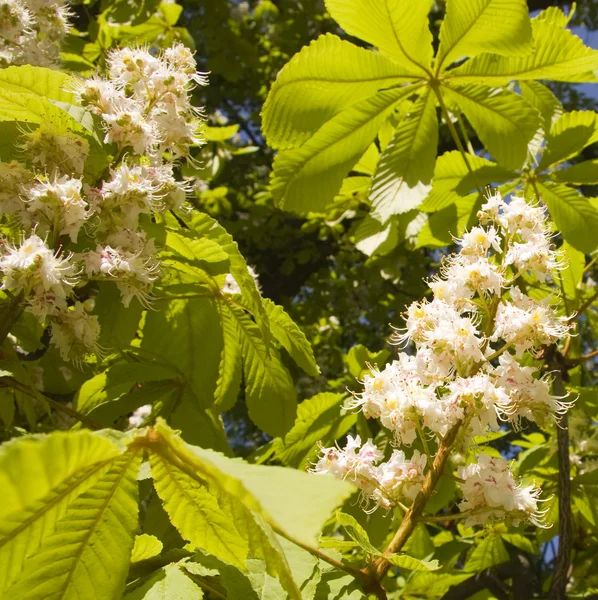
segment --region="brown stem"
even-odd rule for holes
[[[558,456],[559,467],[558,482],[559,530],[559,543],[554,574],[549,593],[549,600],[560,600],[566,597],[566,589],[570,564],[572,539],[572,525],[570,479],[569,437],[568,430],[568,417],[565,412],[557,428]],[[553,386],[554,395],[563,396],[565,392],[563,381],[563,375],[561,370],[556,370]]]
[[[598,299],[598,291],[588,299],[576,312],[573,316],[569,318],[570,321],[578,319],[578,317],[586,311],[593,303],[595,301]]]
[[[415,528],[431,495],[443,472],[446,463],[463,422],[459,421],[449,431],[440,444],[431,469],[427,473],[421,489],[410,508],[404,516],[402,521],[392,540],[384,551],[383,555],[370,564],[367,572],[379,581],[384,577],[391,565],[384,557],[398,552],[402,549]]]

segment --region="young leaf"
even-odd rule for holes
[[[496,535],[489,534],[480,542],[476,546],[473,550],[468,559],[465,566],[465,570],[471,572],[480,572],[492,566],[505,562],[509,560],[509,556],[500,537]]]
[[[524,55],[530,52],[533,46],[532,32],[526,0],[447,0],[446,15],[440,29],[440,44],[437,60],[439,66],[447,67],[453,62],[465,56],[472,57],[484,52],[489,52],[503,56]]]
[[[358,47],[331,34],[325,34],[305,47],[284,66],[271,88],[262,113],[264,134],[270,146],[277,149],[287,149],[299,146],[305,142],[327,121],[342,110],[359,101],[374,95],[378,90],[407,82],[411,77],[408,72],[382,55]]]
[[[458,78],[460,82],[477,82],[492,85],[504,85],[513,80],[548,79],[559,81],[594,81],[593,71],[598,69],[598,51],[585,46],[581,39],[573,34],[569,30],[554,26],[547,22],[533,20],[532,25],[534,50],[524,55],[518,56],[502,57],[491,54],[483,54],[474,58],[446,74],[453,78]],[[513,38],[507,38],[507,43],[511,42]]]
[[[436,98],[430,89],[424,97],[418,99],[409,114],[401,120],[393,137],[381,157],[373,179],[370,197],[373,207],[372,216],[383,223],[387,222],[392,215],[406,212],[419,206],[430,190],[438,142],[438,122],[436,114]]]
[[[163,546],[162,542],[155,536],[146,534],[142,534],[135,537],[131,558],[132,563],[138,562],[152,558],[158,555],[162,552]]]
[[[4,443],[0,451],[0,487],[3,501],[0,505],[0,596],[4,597],[4,590],[22,575],[26,558],[36,556],[41,545],[47,537],[55,532],[58,524],[72,505],[75,498],[98,484],[122,454],[122,448],[103,436],[86,431],[75,433],[58,432],[44,436],[33,436]]]
[[[50,531],[44,530],[39,549],[35,554],[27,556],[23,566],[23,573],[15,583],[6,590],[6,597],[33,600],[45,600],[52,597],[69,598],[83,597],[98,600],[111,600],[120,595],[124,587],[137,523],[138,501],[137,475],[141,460],[141,452],[131,451],[114,459],[109,469],[84,492],[76,497],[70,496],[70,501],[56,526]]]
[[[0,70],[0,81],[4,90],[17,93],[25,93],[34,94],[52,100],[71,104],[75,104],[75,98],[72,92],[66,90],[74,85],[74,81],[72,77],[58,70],[28,65],[10,66]]]
[[[124,595],[122,600],[200,600],[204,597],[202,589],[197,585],[185,574],[185,570],[177,563],[171,563],[155,572],[150,578],[139,586]]]
[[[566,267],[561,271],[560,275],[564,292],[567,297],[576,300],[578,292],[578,285],[582,282],[585,265],[585,257],[584,253],[572,247],[567,241],[559,249],[564,255]]]
[[[287,351],[299,367],[303,369],[306,373],[314,377],[320,375],[320,370],[317,364],[310,344],[305,335],[297,325],[289,316],[282,307],[276,305],[271,300],[264,298],[264,304],[272,330],[273,335]]]
[[[412,94],[416,86],[407,86],[400,88],[383,91],[376,95],[356,103],[337,114],[327,122],[301,147],[279,153],[275,159],[271,182],[271,190],[275,203],[281,208],[301,213],[322,210],[332,201],[348,172],[364,153],[375,137],[382,123],[398,102]]]
[[[336,514],[336,519],[339,524],[343,526],[351,538],[357,542],[363,551],[367,554],[375,556],[381,555],[381,552],[371,544],[368,534],[358,522],[351,516],[339,511]]]
[[[584,197],[577,191],[562,184],[538,181],[536,185],[540,198],[547,206],[553,220],[565,239],[575,248],[585,253],[591,253],[598,244],[596,233],[598,229],[598,210]]]
[[[438,570],[441,566],[437,560],[425,560],[419,559],[403,554],[391,554],[386,557],[389,562],[394,565],[409,570],[417,572],[426,572]]]
[[[326,7],[330,14],[346,32],[373,45],[415,76],[423,76],[430,65],[433,55],[432,36],[428,26],[428,14],[432,5],[432,0],[419,0],[415,3],[408,0],[325,0]]]
[[[271,436],[282,436],[291,428],[296,416],[297,399],[294,385],[289,373],[280,360],[278,353],[272,348],[268,351],[259,334],[259,330],[243,309],[232,302],[221,303],[223,310],[227,310],[237,323],[237,333],[242,346],[243,368],[246,385],[246,400],[250,419]]]
[[[341,411],[344,394],[320,393],[300,403],[298,407],[297,418],[292,428],[283,439],[275,439],[273,448],[277,459],[285,465],[303,469],[315,457],[318,442],[326,444],[342,436],[355,424],[356,414],[352,413],[343,416]]]
[[[443,93],[448,100],[457,104],[466,116],[486,148],[498,162],[510,169],[519,169],[527,159],[528,145],[539,127],[539,113],[520,96],[505,89],[491,89],[477,84],[458,88],[443,87]]]

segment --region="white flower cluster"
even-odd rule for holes
[[[64,1],[58,0],[0,0],[0,67],[28,64],[36,66],[53,67],[59,63],[60,44],[68,32],[70,13]]]
[[[87,354],[98,351],[99,324],[96,317],[88,314],[87,306],[75,300],[74,289],[94,280],[114,281],[120,291],[123,304],[127,307],[135,297],[145,306],[149,305],[153,286],[161,271],[154,240],[143,230],[154,214],[183,209],[189,186],[176,178],[173,161],[189,155],[191,146],[200,143],[201,112],[191,107],[190,93],[195,83],[205,84],[205,77],[196,73],[193,54],[180,43],[156,56],[145,50],[128,48],[112,52],[107,62],[109,78],[81,81],[75,89],[80,102],[98,115],[106,127],[106,144],[114,144],[116,158],[99,181],[92,185],[83,174],[90,148],[87,141],[74,134],[58,134],[43,126],[25,134],[21,147],[30,159],[27,166],[16,161],[0,164],[0,209],[4,223],[21,233],[13,243],[3,242],[4,251],[0,253],[0,270],[4,275],[2,288],[25,296],[26,308],[51,328],[53,345],[58,347],[65,359],[80,360]],[[76,244],[76,252],[59,251],[69,244]]]
[[[380,506],[388,510],[395,506],[404,498],[414,500],[423,482],[427,456],[415,451],[411,459],[407,459],[403,451],[394,450],[389,460],[382,462],[385,456],[369,439],[363,446],[359,436],[353,437],[349,436],[344,450],[337,447],[321,448],[321,458],[311,471],[317,474],[330,474],[337,478],[352,481],[362,492],[362,497],[366,508],[372,500],[375,508]]]
[[[532,273],[543,280],[562,265],[552,247],[544,210],[515,197],[506,202],[497,194],[490,198],[479,213],[480,220],[489,227],[474,227],[460,239],[460,253],[447,257],[438,276],[429,283],[434,295],[431,301],[415,302],[407,309],[405,330],[395,336],[398,343],[415,345],[415,354],[400,353],[397,359],[382,370],[371,368],[363,383],[365,391],[355,395],[348,405],[361,410],[367,418],[375,418],[392,433],[394,445],[410,446],[420,435],[425,448],[430,437],[442,441],[449,431],[459,428],[460,444],[498,428],[501,421],[518,429],[523,418],[543,424],[550,419],[557,421],[572,405],[551,394],[550,376],[537,377],[535,367],[523,366],[519,361],[526,351],[535,353],[543,346],[554,344],[568,334],[569,326],[565,319],[558,317],[548,301],[538,301],[524,294],[517,284],[523,272]],[[518,487],[505,461],[487,462],[483,456],[477,465],[471,465],[462,471],[464,501],[459,507],[464,511],[477,511],[487,505],[493,509],[479,512],[476,523],[494,517],[537,522],[537,493],[533,489]],[[343,452],[327,447],[313,470],[317,473],[327,473],[356,482],[365,497],[388,509],[393,500],[380,494],[385,488],[378,473],[386,468],[383,462],[374,467],[362,459],[360,450],[354,440]],[[403,453],[395,460],[418,465],[418,482],[425,465],[417,450],[410,462]],[[407,499],[413,499],[403,484],[393,487]],[[365,455],[370,457],[376,454],[367,441]],[[484,486],[479,495],[472,495],[478,484]],[[496,489],[488,486],[496,478]],[[383,457],[380,452],[374,460],[381,461]]]

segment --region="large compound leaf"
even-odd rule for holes
[[[584,197],[576,190],[565,185],[538,181],[536,185],[540,198],[547,206],[551,216],[559,230],[571,246],[585,253],[591,253],[598,245],[598,237],[596,233],[598,229],[598,210]]]
[[[541,20],[533,20],[532,27],[534,42],[534,51],[525,55],[519,56],[503,57],[492,54],[484,54],[476,57],[447,74],[462,81],[472,81],[502,86],[512,80],[547,79],[562,81],[594,81],[594,76],[591,72],[598,69],[598,51],[585,46],[580,38],[566,30]]]
[[[452,62],[466,56],[472,57],[484,52],[507,56],[525,54],[531,52],[533,43],[528,8],[525,0],[447,0],[446,15],[440,29],[440,44],[437,61],[440,66],[448,67]]]
[[[436,98],[432,91],[428,90],[427,94],[415,102],[409,114],[401,120],[393,137],[380,158],[376,173],[374,174],[370,197],[373,207],[373,217],[383,223],[387,222],[392,215],[404,213],[419,206],[430,190],[438,143],[438,120],[436,114]]]
[[[286,149],[298,146],[305,142],[327,121],[343,109],[375,94],[378,90],[390,87],[409,80],[411,76],[401,67],[382,55],[358,47],[331,34],[327,34],[320,37],[304,48],[283,67],[271,89],[263,109],[263,131],[270,146],[279,149]]]
[[[488,184],[503,182],[517,177],[517,173],[506,169],[480,156],[474,155],[467,155],[467,159],[471,172],[465,162],[463,157],[459,151],[448,151],[436,160],[431,192],[420,207],[421,211],[433,213],[441,210],[473,192],[478,188],[483,190]]]
[[[276,338],[289,354],[300,368],[313,377],[320,375],[320,370],[316,362],[312,348],[304,333],[283,309],[268,299],[264,299],[264,304],[272,330],[272,334]]]
[[[564,169],[554,172],[551,176],[554,181],[569,183],[577,185],[593,185],[598,184],[598,159],[592,159],[594,160],[585,161]]]
[[[362,39],[375,46],[400,65],[415,75],[423,76],[433,57],[432,36],[428,26],[428,14],[432,4],[432,0],[419,0],[415,3],[411,0],[325,0],[326,7],[331,15],[347,33]]]
[[[587,146],[598,141],[598,114],[592,111],[573,111],[562,114],[546,135],[546,148],[539,165],[540,170],[555,163],[564,161],[577,155]]]
[[[0,488],[2,492],[2,502],[0,506],[0,597],[4,597],[4,589],[22,576],[25,560],[37,553],[45,538],[55,532],[58,523],[64,516],[74,499],[96,484],[108,471],[123,451],[116,444],[98,434],[82,431],[75,433],[55,433],[50,436],[34,436],[5,443],[0,451]]]
[[[222,303],[223,310],[227,310],[236,321],[239,340],[242,346],[243,366],[246,388],[246,402],[251,420],[270,436],[283,436],[292,426],[295,419],[297,407],[297,397],[293,382],[287,369],[283,365],[277,352],[272,347],[269,352],[259,334],[258,328],[242,308],[231,302]]]
[[[217,384],[220,359],[223,346],[223,335],[215,299],[208,297],[182,300],[174,300],[160,305],[159,310],[148,311],[141,346],[142,350],[150,357],[159,359],[163,363],[181,374],[189,385],[201,406],[205,408],[212,405]]]
[[[519,169],[526,160],[528,152],[528,144],[537,132],[539,125],[539,113],[520,96],[505,89],[489,88],[478,85],[470,85],[458,88],[443,87],[443,95],[457,105],[464,113],[486,148],[498,162],[510,169]]]
[[[559,118],[563,111],[563,107],[561,102],[548,87],[536,81],[531,80],[529,81],[522,81],[519,85],[522,97],[530,104],[540,112],[543,120],[543,133],[549,132],[554,122]]]
[[[357,103],[339,113],[321,127],[318,132],[300,147],[278,153],[274,163],[271,184],[272,195],[276,204],[281,208],[302,213],[324,209],[327,204],[333,200],[348,172],[365,152],[374,139],[381,125],[399,101],[414,92],[414,86],[407,86],[402,88],[387,90]]]
[[[36,553],[28,556],[24,564],[23,574],[6,592],[5,598],[18,598],[22,600],[75,600],[82,598],[93,600],[110,600],[119,597],[124,587],[137,524],[138,500],[138,490],[137,477],[141,460],[141,452],[131,451],[114,459],[110,468],[88,489],[70,502],[65,512],[53,531],[44,532],[40,547]]]

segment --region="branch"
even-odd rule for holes
[[[433,492],[435,487],[443,472],[446,463],[463,422],[459,421],[449,431],[441,443],[431,468],[427,473],[421,489],[410,508],[405,515],[397,531],[381,557],[372,562],[366,572],[380,581],[385,575],[390,567],[390,564],[385,557],[400,551],[415,528],[422,515],[426,504]]]
[[[558,476],[559,539],[559,543],[554,574],[548,596],[550,600],[560,600],[565,598],[570,562],[572,539],[573,534],[572,527],[570,480],[570,467],[568,421],[568,416],[566,412],[562,417],[557,430],[558,452],[559,471]],[[553,393],[558,396],[564,396],[563,372],[557,368],[553,385]]]

